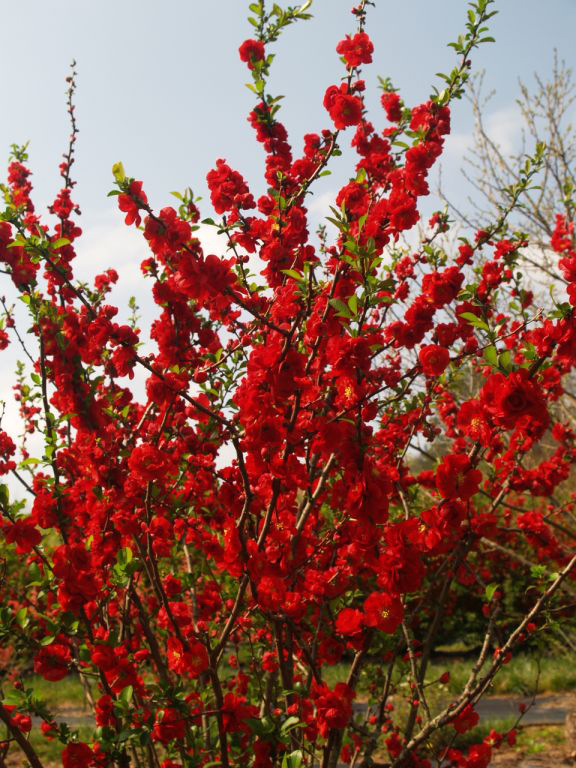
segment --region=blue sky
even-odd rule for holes
[[[239,44],[254,31],[246,21],[248,0],[103,0],[29,0],[4,4],[2,11],[0,78],[2,117],[0,124],[0,174],[4,175],[10,144],[30,141],[30,160],[39,208],[52,200],[59,187],[58,167],[69,133],[65,105],[65,79],[71,59],[78,60],[77,114],[80,131],[74,175],[85,235],[79,245],[78,276],[87,278],[113,265],[120,271],[121,285],[115,295],[120,305],[135,293],[148,321],[152,314],[138,266],[147,253],[141,236],[125,227],[114,198],[105,196],[112,187],[111,165],[121,159],[128,174],[142,180],[155,209],[175,202],[169,193],[189,186],[204,197],[202,216],[210,216],[204,177],[221,156],[248,179],[256,197],[265,191],[262,182],[263,154],[245,120],[255,98],[243,85],[250,79],[237,54]],[[552,68],[554,48],[570,67],[575,65],[574,32],[576,28],[576,0],[497,0],[498,15],[489,24],[497,43],[484,45],[473,56],[473,69],[486,69],[486,88],[498,90],[489,107],[488,123],[497,140],[512,149],[521,127],[514,109],[519,79],[530,82],[535,71],[545,78]],[[448,43],[464,31],[467,3],[463,0],[405,0],[399,3],[380,0],[369,10],[368,31],[376,47],[374,64],[366,71],[368,100],[376,126],[385,127],[376,89],[377,75],[390,76],[410,106],[426,100],[437,71],[448,71],[456,62]],[[312,20],[289,27],[277,45],[269,92],[286,96],[280,117],[287,127],[297,154],[304,134],[330,126],[321,102],[327,86],[338,82],[343,71],[334,47],[345,33],[355,30],[349,0],[314,0]],[[453,108],[453,130],[443,162],[443,179],[451,195],[460,201],[468,189],[460,176],[461,156],[471,137],[472,115],[465,100]],[[316,201],[309,201],[311,216],[317,222],[347,175],[343,157],[333,165],[334,175],[321,180]],[[0,398],[9,399],[16,348],[5,351],[0,372]],[[212,231],[202,231],[208,251],[224,253]],[[4,427],[17,423],[14,408],[8,410]]]
[[[154,205],[167,204],[169,192],[189,186],[203,194],[205,176],[217,157],[223,156],[253,182],[258,182],[263,157],[245,120],[254,98],[242,85],[249,79],[237,56],[237,47],[252,31],[246,20],[248,2],[233,0],[110,0],[89,3],[84,0],[28,0],[3,7],[1,82],[3,118],[0,124],[0,151],[6,157],[10,143],[29,140],[34,179],[41,200],[48,201],[58,185],[57,167],[68,133],[64,103],[64,80],[70,60],[76,57],[79,73],[77,98],[80,133],[76,171],[78,198],[85,213],[85,225],[110,210],[111,164],[122,159],[129,174],[143,180]],[[374,92],[377,74],[391,77],[409,103],[415,104],[427,98],[436,72],[447,71],[455,59],[447,44],[463,31],[467,4],[464,0],[406,0],[401,3],[379,0],[369,11],[368,30],[376,46],[375,61],[366,78]],[[487,70],[486,85],[498,91],[490,109],[505,112],[515,101],[518,77],[529,80],[534,70],[544,75],[550,70],[554,47],[569,64],[575,63],[576,0],[497,0],[498,15],[490,23],[497,44],[486,45],[474,54],[474,68]],[[342,74],[335,47],[345,33],[354,30],[349,0],[314,0],[312,20],[289,28],[275,48],[277,54],[270,91],[286,95],[283,117],[297,148],[303,134],[329,125],[322,104],[323,91]],[[455,107],[453,127],[457,135],[470,131],[472,121],[466,103]]]

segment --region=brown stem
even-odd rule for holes
[[[5,724],[15,740],[25,755],[32,768],[44,768],[44,767],[32,746],[19,729],[13,724],[9,713],[0,702],[0,718]]]

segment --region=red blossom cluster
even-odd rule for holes
[[[428,177],[450,132],[451,102],[460,95],[490,3],[479,4],[446,90],[411,109],[387,86],[381,100],[391,126],[379,129],[368,119],[358,67],[371,63],[374,46],[365,30],[367,1],[353,9],[359,29],[336,46],[346,65],[342,84],[329,86],[323,101],[334,127],[304,136],[302,157],[294,159],[286,128],[277,120],[278,100],[268,94],[266,48],[287,24],[307,15],[301,8],[266,13],[263,4],[253,4],[258,38],[244,41],[239,54],[252,73],[258,102],[248,118],[265,153],[264,187],[256,197],[241,174],[220,158],[206,176],[212,205],[226,254],[205,253],[198,235],[199,210],[190,191],[181,197],[182,205],[153,211],[142,184],[115,167],[117,203],[127,225],[141,228],[149,253],[141,265],[157,309],[145,354],[136,320],[124,321],[106,299],[119,275],[110,269],[87,286],[74,278],[75,241],[81,236],[69,173],[71,150],[61,170],[65,183],[50,210],[60,219],[53,232],[36,217],[25,153],[18,151],[10,166],[0,230],[0,261],[31,314],[30,330],[14,336],[32,361],[29,380],[19,377],[15,390],[27,433],[42,436],[45,447],[37,459],[0,430],[0,474],[13,474],[28,502],[11,500],[6,486],[0,494],[0,523],[7,552],[19,557],[26,580],[2,583],[1,637],[15,637],[32,661],[34,672],[55,685],[69,674],[80,675],[92,700],[97,730],[88,744],[60,724],[18,679],[0,717],[33,766],[41,765],[25,735],[39,716],[44,737],[61,741],[64,768],[95,766],[251,766],[267,768],[370,762],[376,749],[386,750],[392,767],[427,768],[442,761],[468,768],[486,768],[505,735],[494,733],[471,748],[434,750],[433,729],[468,732],[479,720],[473,707],[503,663],[539,629],[538,616],[574,569],[564,516],[571,516],[575,500],[563,490],[576,460],[576,433],[557,407],[576,362],[574,222],[559,216],[551,243],[568,286],[569,302],[538,315],[530,291],[521,292],[516,266],[527,240],[507,232],[505,216],[455,247],[439,238],[451,227],[446,215],[435,214],[416,248],[402,248],[399,236],[420,222],[419,198],[429,195]],[[438,635],[459,611],[464,593],[486,625],[485,648],[499,646],[431,725],[424,717],[428,689],[448,679],[429,680],[428,664]],[[345,129],[353,126],[354,167],[317,239],[310,235],[306,197],[340,148]],[[532,562],[556,572],[509,617],[502,615],[505,575]],[[368,713],[355,703],[363,674],[368,681]],[[347,681],[327,682],[335,664],[347,668]],[[561,490],[564,500],[552,508],[550,499]],[[16,329],[6,309],[6,334]],[[544,437],[554,442],[553,452],[542,449]]]

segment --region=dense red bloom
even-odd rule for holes
[[[0,430],[0,475],[6,474],[16,468],[16,463],[10,459],[16,452],[16,446],[8,434],[2,430]]]
[[[364,603],[365,625],[389,634],[394,633],[401,623],[403,618],[404,613],[402,604],[399,599],[388,594],[375,592],[370,595]]]
[[[351,74],[373,58],[373,45],[364,30],[369,2],[352,9],[359,26],[337,45],[348,71],[323,97],[330,128],[305,135],[300,156],[295,157],[268,81],[271,45],[287,23],[304,13],[271,7],[256,37],[241,44],[240,57],[253,72],[256,102],[247,119],[264,154],[258,209],[245,178],[221,159],[208,166],[209,207],[221,218],[214,228],[213,253],[204,249],[209,232],[191,190],[176,195],[179,204],[152,210],[140,183],[113,170],[126,223],[142,225],[142,270],[156,311],[138,297],[151,327],[140,327],[135,302],[127,314],[107,303],[119,274],[102,266],[93,281],[77,274],[72,170],[75,129],[61,171],[65,183],[51,208],[58,221],[44,223],[34,212],[24,150],[14,148],[5,195],[11,223],[0,222],[0,270],[23,301],[17,313],[2,299],[0,350],[12,332],[20,345],[19,314],[30,313],[26,335],[30,383],[20,371],[13,381],[17,406],[0,413],[5,429],[20,409],[24,434],[19,446],[0,428],[0,475],[12,471],[31,501],[0,483],[0,528],[7,548],[0,561],[0,632],[17,640],[0,647],[1,666],[14,671],[5,684],[19,706],[7,707],[13,726],[26,733],[34,726],[19,675],[28,662],[17,651],[32,643],[34,672],[54,684],[76,669],[99,682],[95,731],[87,745],[63,729],[64,766],[105,767],[156,747],[162,768],[215,762],[271,768],[298,745],[309,764],[353,761],[377,735],[393,759],[415,768],[448,761],[461,768],[486,768],[502,736],[494,733],[470,750],[444,750],[433,731],[421,741],[423,718],[414,659],[457,628],[472,599],[484,603],[477,620],[490,619],[503,591],[485,600],[480,583],[502,583],[510,569],[526,577],[511,548],[559,573],[568,561],[568,538],[561,518],[576,508],[569,485],[576,459],[576,431],[563,414],[564,383],[576,367],[576,315],[565,302],[532,317],[524,310],[535,302],[518,265],[524,237],[506,235],[501,221],[465,238],[435,240],[452,225],[446,213],[426,214],[430,228],[401,244],[399,238],[421,220],[420,199],[430,193],[430,171],[441,155],[450,126],[450,107],[430,100],[410,110],[386,80],[381,98],[386,128],[371,124],[364,111],[366,83]],[[348,685],[326,686],[327,667],[348,661],[352,650],[389,667],[377,676],[393,684],[385,709],[369,714],[368,731],[352,722],[359,656]],[[568,214],[558,218],[551,242],[569,299],[576,306],[576,256],[573,225]],[[336,166],[336,157],[353,161],[328,203],[333,215],[310,237],[321,206],[309,205],[315,182]],[[453,719],[454,730],[465,732],[479,720],[470,706]],[[419,471],[417,451],[440,458],[434,470]],[[524,590],[517,609],[530,609],[537,597]],[[518,642],[547,623],[534,617]],[[551,452],[539,450],[545,433],[554,441]],[[52,739],[61,729],[49,722],[42,729]],[[406,685],[393,682],[400,662]],[[347,148],[340,131],[354,125]],[[406,654],[404,630],[408,629],[414,644]],[[506,620],[500,646],[508,649]]]
[[[163,476],[166,470],[166,459],[165,454],[154,445],[150,444],[145,444],[136,447],[132,452],[128,461],[130,468],[134,474],[146,481],[157,479]]]
[[[436,472],[436,484],[439,492],[445,498],[458,498],[466,500],[478,492],[479,485],[482,480],[482,473],[478,470],[472,468],[470,461],[467,456],[459,454],[453,454],[445,457]]]
[[[223,159],[218,159],[216,168],[208,173],[207,180],[211,195],[211,201],[216,212],[220,214],[237,209],[247,209],[254,208],[256,204],[253,197],[250,193],[247,185],[240,173],[231,169]]]
[[[34,523],[30,518],[16,520],[13,524],[9,523],[2,526],[4,531],[5,539],[7,543],[16,543],[17,547],[17,554],[23,554],[30,553],[40,542],[42,537]]]
[[[464,733],[475,727],[479,721],[479,716],[472,706],[468,705],[456,716],[452,722],[454,729],[459,733]]]
[[[347,636],[353,636],[359,634],[362,630],[364,622],[364,615],[361,611],[353,609],[345,609],[337,616],[336,627],[338,633]]]
[[[337,130],[342,130],[350,126],[356,125],[361,121],[363,106],[361,100],[350,93],[347,84],[343,84],[339,89],[337,86],[332,86],[327,89],[324,99],[324,105],[333,121]]]
[[[97,725],[101,727],[110,726],[114,727],[117,721],[114,712],[114,701],[112,697],[108,695],[102,695],[96,703],[96,710],[95,712]]]
[[[492,749],[490,745],[485,743],[481,744],[471,745],[466,757],[466,768],[489,768],[492,760]]]
[[[231,733],[237,733],[249,730],[247,720],[257,716],[258,710],[255,706],[248,704],[245,696],[236,696],[229,692],[224,698],[223,707],[224,723],[227,731]]]
[[[552,247],[555,252],[561,254],[570,252],[576,248],[576,244],[574,238],[574,222],[567,222],[565,215],[558,214],[556,217],[556,224],[550,241]]]
[[[147,205],[147,197],[142,188],[144,183],[138,181],[132,181],[130,185],[127,193],[123,193],[118,196],[118,203],[120,210],[126,213],[125,222],[128,225],[136,224],[138,227],[141,223],[140,210]]]
[[[15,713],[11,718],[11,723],[19,730],[24,733],[29,733],[32,727],[32,721],[30,716],[19,713]]]
[[[535,421],[544,424],[548,423],[548,414],[544,398],[540,389],[525,369],[506,376],[502,374],[495,374],[489,377],[482,390],[480,399],[482,404],[503,427],[514,428],[523,417],[529,417]]]
[[[345,59],[347,66],[351,69],[359,66],[362,64],[367,64],[372,62],[372,55],[374,47],[369,37],[365,32],[355,34],[352,38],[349,35],[337,45],[336,51]]]
[[[248,39],[242,43],[239,49],[240,59],[248,64],[248,68],[252,70],[254,67],[254,63],[264,60],[265,54],[265,50],[264,45],[261,41],[257,41],[253,39]]]
[[[152,738],[160,742],[165,745],[174,740],[180,740],[184,738],[186,727],[186,721],[183,714],[171,708],[160,710],[157,714],[152,733]]]
[[[178,250],[190,240],[191,234],[191,229],[189,223],[179,218],[175,210],[171,207],[166,207],[159,212],[158,216],[153,218],[148,216],[145,221],[144,236],[150,244],[151,249],[157,256],[162,257],[168,252]]]
[[[89,768],[94,765],[94,754],[92,750],[87,744],[80,742],[74,742],[67,745],[62,754],[62,764],[63,768]]]
[[[355,182],[351,182],[341,189],[337,197],[336,201],[339,208],[343,205],[347,213],[350,218],[358,218],[366,213],[369,205],[369,195],[365,186]]]
[[[440,376],[444,371],[448,365],[450,360],[450,353],[446,348],[435,345],[429,345],[421,348],[419,354],[419,359],[422,369],[426,376],[431,377]]]
[[[466,435],[472,439],[486,442],[490,434],[490,427],[487,418],[487,411],[478,400],[471,400],[462,404],[458,412],[457,419],[458,428]]]
[[[387,119],[391,122],[399,122],[402,117],[402,101],[399,95],[394,92],[384,92],[381,97],[381,103],[386,113]]]
[[[181,643],[177,640],[173,638],[169,638],[168,643],[168,667],[179,675],[186,676],[193,679],[197,677],[209,667],[209,660],[208,653],[204,645],[199,642],[191,642],[186,650],[183,649]]]
[[[464,276],[457,267],[451,267],[441,272],[434,272],[424,277],[422,283],[422,292],[436,308],[440,308],[452,301],[458,294],[464,280]]]
[[[51,682],[57,682],[67,676],[71,659],[71,655],[69,647],[60,643],[56,642],[44,647],[36,654],[34,661],[34,673]]]
[[[318,685],[314,683],[312,689],[312,695],[317,711],[317,722],[321,736],[326,738],[331,729],[344,729],[352,716],[352,703],[355,694],[353,690],[343,683],[338,683],[332,691],[325,685]]]

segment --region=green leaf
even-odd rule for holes
[[[484,351],[483,356],[488,364],[494,367],[498,367],[498,356],[496,348],[493,346],[488,346]]]
[[[491,602],[498,588],[498,584],[491,584],[485,587],[485,595],[487,602]]]
[[[303,761],[303,754],[301,750],[296,750],[291,753],[284,755],[282,761],[282,768],[301,768]]]
[[[508,372],[512,370],[512,364],[510,350],[506,350],[498,356],[498,363],[499,367]]]
[[[282,734],[288,733],[290,731],[296,728],[305,727],[305,724],[300,721],[298,717],[294,716],[289,716],[282,724],[280,730]]]
[[[306,281],[305,277],[295,270],[289,269],[288,269],[281,270],[282,273],[287,275],[287,276],[291,277],[299,282],[306,282]]]
[[[112,167],[112,172],[117,183],[121,184],[126,180],[126,176],[122,162],[116,162]]]
[[[15,619],[18,625],[23,628],[27,625],[28,621],[27,616],[27,608],[24,607],[17,611],[15,615]]]
[[[489,326],[475,314],[467,312],[457,315],[460,317],[468,321],[468,323],[474,327],[484,330],[489,331]]]
[[[123,689],[119,695],[119,700],[127,704],[129,704],[132,700],[134,691],[133,686],[129,685]]]
[[[329,299],[329,303],[336,311],[337,315],[342,316],[348,318],[352,317],[351,313],[347,305],[340,299],[336,298]]]
[[[7,695],[2,701],[3,706],[17,706],[21,704],[23,698],[21,693],[17,691],[10,691]]]
[[[545,577],[547,574],[547,567],[543,565],[533,565],[530,569],[532,578],[539,579]]]
[[[62,247],[70,244],[70,240],[69,240],[65,238],[62,238],[50,243],[50,247],[52,250],[56,250]]]

